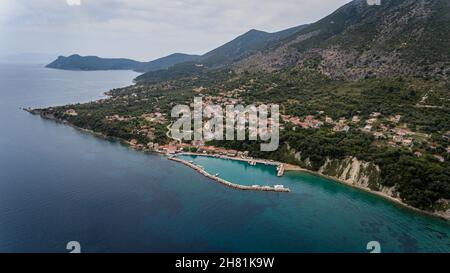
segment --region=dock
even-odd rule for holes
[[[171,156],[167,159],[177,162],[181,163],[195,170],[206,177],[207,177],[224,185],[233,188],[241,190],[265,191],[280,192],[290,192],[290,189],[286,188],[283,187],[285,186],[279,185],[275,185],[274,187],[266,186],[255,185],[251,186],[246,186],[233,183],[225,180],[217,176],[213,175],[212,175],[207,172],[201,167],[190,162],[176,157]]]

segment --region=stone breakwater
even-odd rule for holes
[[[258,186],[260,185],[250,186],[246,186],[233,183],[230,182],[216,176],[210,174],[200,167],[194,164],[182,159],[174,157],[170,157],[167,159],[177,162],[181,163],[195,170],[201,174],[226,186],[237,189],[242,190],[264,191],[281,192],[290,192],[290,189],[282,187]]]

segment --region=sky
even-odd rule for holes
[[[256,29],[271,32],[317,21],[351,0],[0,0],[0,55],[12,55],[26,53],[45,53],[57,55],[70,55],[76,53],[82,55],[95,55],[103,57],[121,57],[147,61],[168,55],[176,52],[194,54],[203,54],[235,38],[251,29]]]

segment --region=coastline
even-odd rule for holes
[[[439,218],[443,220],[450,221],[450,217],[446,217],[440,214],[422,210],[411,206],[405,203],[400,200],[380,191],[374,191],[368,188],[367,188],[352,184],[334,177],[326,175],[294,165],[281,162],[271,161],[266,160],[262,159],[249,159],[225,156],[218,156],[205,154],[195,153],[180,153],[187,155],[194,155],[199,156],[220,158],[239,161],[249,162],[253,161],[261,164],[272,165],[285,165],[285,172],[302,172],[325,178],[333,181],[340,184],[356,189],[361,190],[367,193],[373,194],[384,199],[402,207],[408,209],[415,211],[417,213],[421,213],[430,216]]]
[[[335,177],[329,176],[294,165],[280,162],[270,161],[262,159],[250,159],[221,156],[223,158],[248,162],[251,161],[255,161],[262,164],[270,162],[273,165],[283,164],[289,167],[284,170],[287,171],[293,171],[304,172],[331,180],[342,185],[361,190],[367,193],[373,194],[403,208],[412,210],[414,212],[429,216],[450,222],[450,215],[422,210],[411,206],[405,203],[401,200],[379,191],[374,191],[368,188],[363,187],[346,182]],[[80,131],[91,134],[97,137],[117,141],[128,146],[128,147],[133,148],[128,141],[118,138],[113,138],[97,132],[76,126],[66,121],[60,120],[52,116],[44,115],[40,111],[33,109],[21,108],[25,111],[33,115],[38,115],[45,119],[55,121],[69,126]],[[155,151],[151,151],[132,149],[136,151],[150,152],[162,155],[166,155],[166,153]],[[219,156],[195,153],[184,153],[187,154],[202,156],[218,157]],[[225,182],[232,183],[224,180]],[[223,184],[227,186],[227,183]]]
[[[387,194],[380,191],[374,191],[368,188],[363,187],[346,182],[335,177],[330,176],[306,169],[303,169],[299,172],[303,172],[328,179],[340,184],[372,194],[382,198],[388,201],[405,209],[409,209],[414,211],[414,212],[441,219],[450,222],[450,216],[445,216],[439,213],[422,210],[409,205],[403,202],[401,199],[393,197]]]

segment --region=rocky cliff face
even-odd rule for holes
[[[327,158],[324,164],[319,169],[316,173],[336,179],[346,184],[365,189],[379,192],[393,198],[399,198],[394,188],[389,188],[381,186],[381,172],[379,167],[373,163],[362,161],[354,157],[349,157],[342,159],[333,159]],[[293,150],[292,148],[288,147],[291,154],[298,164],[310,170],[312,166],[309,158],[302,158],[301,152]]]
[[[447,45],[450,41],[450,2],[446,0],[383,0],[381,6],[368,6],[366,0],[354,0],[323,19],[310,25],[295,35],[291,37],[278,47],[246,58],[235,65],[240,70],[258,70],[271,71],[294,66],[306,67],[314,69],[334,79],[355,80],[374,77],[413,76],[450,78],[450,50]]]
[[[395,188],[396,187],[386,187],[381,184],[381,171],[378,165],[371,162],[367,162],[360,160],[355,157],[348,157],[343,159],[333,159],[327,158],[324,164],[319,169],[316,173],[338,180],[343,183],[356,187],[376,192],[383,195],[397,200],[403,202]],[[288,145],[288,151],[297,164],[307,169],[312,169],[312,165],[309,158],[303,158],[301,152],[295,150]],[[440,209],[434,212],[434,214],[446,219],[450,219],[450,200],[443,199],[438,201]]]
[[[379,168],[375,164],[368,162],[361,161],[354,157],[349,157],[344,159],[327,159],[324,165],[319,169],[318,173],[339,179],[339,180],[348,184],[377,191],[381,190],[380,181],[380,172]]]

